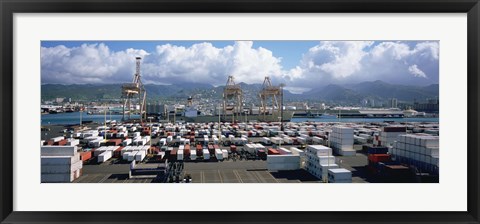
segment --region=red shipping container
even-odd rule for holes
[[[81,152],[80,155],[82,161],[84,162],[88,160],[92,157],[92,151],[84,151],[86,152]]]
[[[390,155],[386,154],[369,154],[368,156],[368,160],[374,163],[382,162],[386,162],[390,161]]]
[[[200,150],[202,150],[202,146],[201,145],[197,145],[196,147],[197,151]]]
[[[203,154],[203,149],[198,149],[197,147],[196,154],[198,156],[202,156]]]
[[[119,158],[121,155],[121,150],[125,147],[120,147],[113,152],[113,157],[115,158]]]
[[[217,145],[213,145],[214,149],[218,149],[221,148]]]
[[[117,146],[121,144],[122,143],[122,139],[110,139],[107,143],[106,145],[109,146]]]
[[[271,155],[279,155],[280,153],[276,150],[272,148],[269,148],[268,150],[268,154]]]
[[[57,145],[62,146],[67,145],[65,144],[69,141],[65,139],[61,140],[57,142],[54,142],[53,145]]]

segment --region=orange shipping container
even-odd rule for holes
[[[90,159],[92,155],[92,151],[84,151],[86,152],[81,152],[80,155],[82,161],[84,162]]]

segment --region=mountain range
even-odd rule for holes
[[[439,85],[435,84],[424,86],[412,86],[392,84],[381,81],[375,81],[371,82],[364,82],[356,84],[349,84],[343,85],[331,84],[317,88],[301,94],[294,94],[284,89],[284,101],[318,101],[348,104],[357,104],[366,99],[370,99],[383,101],[391,98],[395,98],[403,102],[412,102],[416,99],[421,101],[427,98],[439,97]],[[42,100],[51,100],[60,97],[71,98],[73,101],[78,100],[83,100],[87,101],[103,99],[117,99],[121,97],[121,88],[122,84],[78,84],[72,85],[50,84],[43,84],[41,90],[41,94]],[[189,96],[201,94],[204,97],[218,98],[222,96],[224,86],[219,86],[215,87],[209,84],[190,83],[162,85],[149,84],[145,85],[148,100],[175,99],[185,99]],[[262,88],[262,84],[253,84],[239,83],[244,93],[244,99],[258,97],[258,93]]]

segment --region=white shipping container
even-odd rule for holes
[[[330,169],[328,170],[329,182],[333,183],[344,182],[351,182],[352,176],[352,172],[343,168],[333,168],[335,169]]]
[[[291,150],[292,154],[301,156],[301,157],[305,156],[305,152],[295,147],[290,147],[290,152]]]
[[[285,148],[278,148],[277,151],[282,155],[291,154],[293,153],[289,150]]]
[[[306,138],[302,137],[297,137],[297,139],[298,143],[303,144],[307,143],[306,142]]]
[[[41,174],[41,182],[44,183],[69,183],[74,180],[74,174],[72,173],[70,174]]]
[[[132,143],[132,139],[126,139],[122,142],[122,146],[127,146],[131,144]]]
[[[210,154],[208,149],[203,149],[202,152],[203,150],[203,154],[204,160],[209,160],[210,158]]]
[[[129,153],[128,156],[127,161],[130,162],[135,160],[135,155],[140,151],[133,151]]]
[[[129,155],[130,157],[131,152],[124,152],[122,155],[122,159],[124,160],[128,160]]]
[[[58,142],[64,139],[64,137],[62,136],[58,136],[60,137],[54,137],[49,140],[51,140],[55,142]]]
[[[219,160],[223,160],[224,158],[223,159],[223,154],[221,150],[219,149],[215,149],[215,155],[218,161]]]
[[[137,151],[139,152],[135,154],[135,161],[138,162],[142,162],[144,159],[146,155],[146,152],[142,150],[143,151]]]
[[[41,149],[41,156],[72,156],[76,154],[77,154],[77,146],[42,146]]]
[[[74,171],[82,168],[83,164],[83,162],[79,160],[79,161],[76,162],[71,164],[67,164],[51,165],[41,165],[41,173],[44,174],[64,173],[68,173],[69,174]]]
[[[41,156],[41,165],[67,165],[72,164],[80,160],[80,155],[78,154],[74,156]]]
[[[300,163],[270,163],[268,164],[267,165],[267,169],[270,170],[296,170],[300,169]]]
[[[315,136],[314,136],[311,138],[314,144],[323,144],[323,139],[319,137]]]
[[[290,155],[267,155],[267,164],[272,163],[296,163],[300,164],[300,156],[298,155],[288,154]]]
[[[177,149],[177,160],[183,160],[184,158],[184,150],[183,149],[179,149],[178,151]]]
[[[112,157],[112,151],[106,151],[104,152],[97,157],[97,161],[98,163],[102,163],[108,160]]]
[[[195,149],[190,151],[191,152],[190,155],[190,159],[192,160],[196,160],[197,159],[196,150]]]
[[[72,139],[68,139],[67,145],[70,146],[75,146],[80,144],[80,141],[77,139],[70,138]]]
[[[283,140],[285,144],[293,144],[293,139],[292,139],[289,137],[284,137]]]
[[[323,165],[328,164],[326,165],[330,164],[334,164],[336,163],[335,158],[334,156],[318,156],[318,164],[325,164]]]

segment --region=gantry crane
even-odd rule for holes
[[[282,116],[281,112],[283,112],[282,110],[283,104],[282,106],[279,102],[279,97],[283,97],[282,85],[278,86],[273,86],[271,82],[270,77],[266,76],[264,80],[262,89],[259,94],[259,95],[261,102],[261,113],[263,113],[264,119],[265,120],[266,118],[266,114],[269,113],[267,108],[269,99],[271,98],[272,116],[276,115],[278,116]],[[274,113],[277,112],[279,113]]]
[[[122,87],[122,98],[124,99],[123,110],[123,115],[122,120],[125,120],[125,113],[128,112],[128,119],[132,118],[131,117],[131,109],[132,99],[138,96],[138,102],[140,106],[140,122],[143,122],[144,119],[146,119],[146,91],[143,84],[141,80],[141,67],[140,69],[141,61],[141,57],[136,57],[136,72],[133,79],[132,83],[125,83]]]
[[[232,115],[232,121],[233,123],[235,118],[235,114],[236,114],[240,115],[243,110],[243,93],[241,87],[235,83],[234,78],[233,76],[229,76],[226,84],[224,88],[223,97],[223,109],[224,121],[227,114],[227,111],[231,111]]]

